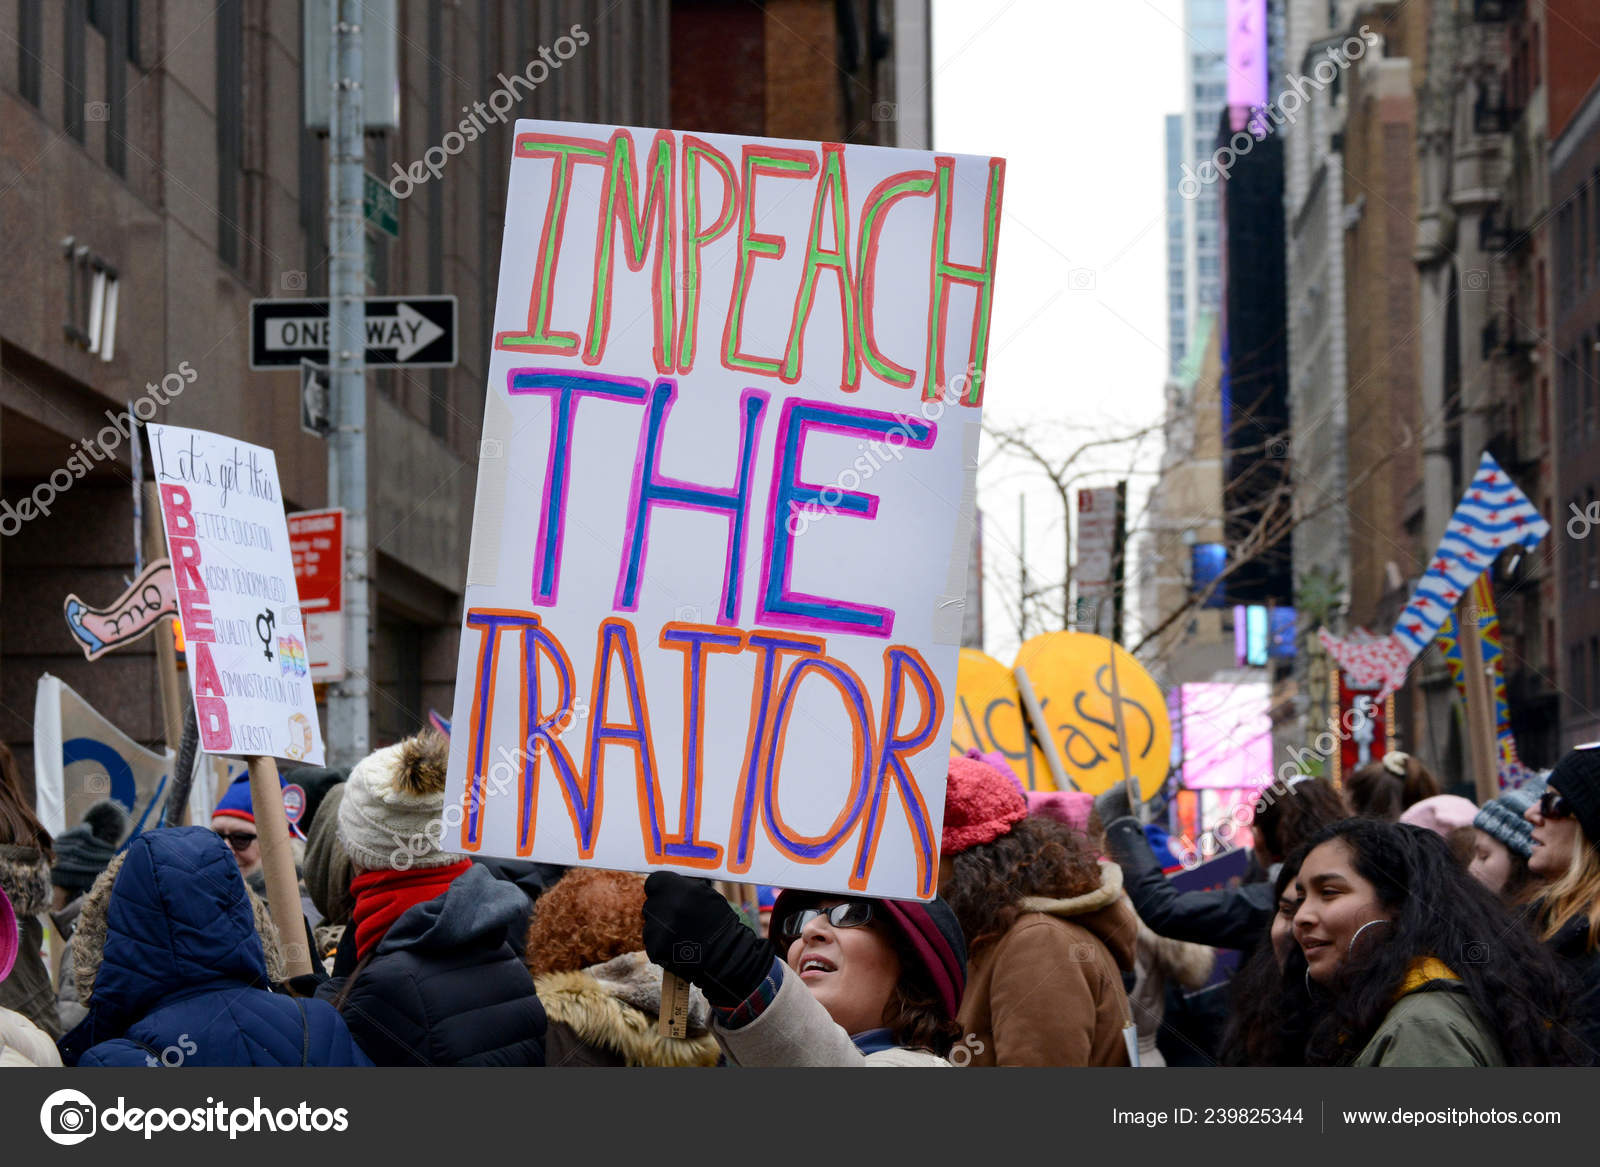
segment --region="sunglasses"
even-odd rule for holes
[[[874,919],[873,905],[869,902],[852,900],[841,903],[827,909],[815,907],[802,909],[789,914],[781,923],[781,934],[789,941],[799,938],[805,926],[814,919],[825,916],[834,928],[851,928],[865,926]]]
[[[1540,816],[1547,819],[1563,819],[1571,817],[1573,812],[1568,802],[1558,791],[1547,788],[1542,794],[1538,803]]]
[[[257,841],[258,835],[254,833],[232,832],[222,832],[216,833],[236,852],[242,852],[248,849]]]

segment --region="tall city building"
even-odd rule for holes
[[[1181,186],[1184,157],[1183,117],[1179,114],[1168,114],[1165,119],[1166,231],[1169,377],[1177,377],[1185,363],[1189,326],[1185,285],[1186,209]]]
[[[1186,0],[1184,35],[1184,109],[1180,115],[1168,115],[1166,129],[1169,247],[1169,374],[1177,376],[1188,344],[1202,318],[1216,315],[1221,301],[1221,270],[1218,191],[1215,183],[1185,182],[1216,150],[1216,132],[1227,95],[1226,0]],[[1172,281],[1172,193],[1178,190],[1181,213],[1181,281]],[[1174,144],[1174,117],[1178,122],[1178,142]],[[1179,329],[1174,321],[1180,313],[1184,323]]]
[[[1600,9],[1581,0],[1547,0],[1551,36],[1548,43],[1549,203],[1554,221],[1552,375],[1556,485],[1550,515],[1558,584],[1556,663],[1562,692],[1561,750],[1600,738],[1600,276],[1600,61],[1592,47],[1600,36]]]

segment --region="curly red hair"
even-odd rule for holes
[[[538,900],[526,935],[525,962],[533,975],[577,971],[644,948],[643,930],[644,882],[643,875],[593,868],[572,868]]]

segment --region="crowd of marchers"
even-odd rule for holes
[[[288,775],[306,794],[291,840],[305,913],[303,933],[285,938],[269,913],[248,779],[228,789],[209,824],[131,831],[123,808],[107,800],[53,838],[25,800],[14,756],[0,744],[0,1065],[13,1066],[977,1066],[1271,1065],[1523,1066],[1600,1064],[1600,746],[1571,750],[1544,778],[1480,805],[1450,793],[1416,759],[1397,752],[1336,782],[1311,775],[1273,783],[1254,802],[1250,877],[1211,891],[1179,890],[1169,838],[1135,814],[1122,785],[1100,795],[1028,792],[997,754],[950,759],[936,897],[926,902],[784,890],[758,918],[702,879],[463,857],[440,847],[448,741],[431,731],[371,754],[348,772],[303,769]],[[657,1024],[665,972],[691,984],[683,1036],[664,1035]],[[312,973],[291,975],[285,952],[310,951]]]

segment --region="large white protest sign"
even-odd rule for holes
[[[208,432],[152,423],[147,428],[175,585],[202,750],[216,755],[279,757],[321,766],[325,755],[308,668],[305,636],[275,460],[272,450]]]
[[[672,868],[753,882],[926,898],[934,889],[973,503],[973,486],[1004,171],[1002,160],[841,145],[522,121],[515,135],[456,687],[443,842],[452,850],[631,869]]]

